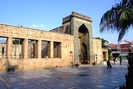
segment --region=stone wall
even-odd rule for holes
[[[99,62],[103,61],[103,56],[102,43],[100,39],[97,39],[93,38],[93,50],[94,54],[93,52],[94,57],[94,61],[97,61],[97,63],[101,63]]]
[[[104,53],[107,60],[107,49],[102,49],[102,45],[101,40],[95,39],[93,39],[92,21],[90,17],[80,14],[76,12],[72,12],[71,15],[67,16],[68,17],[63,18],[62,26],[56,28],[49,31],[40,30],[36,29],[22,27],[12,26],[10,25],[0,24],[0,28],[1,34],[0,32],[0,37],[4,37],[7,38],[6,43],[6,47],[5,51],[6,51],[5,55],[0,56],[0,61],[1,65],[0,66],[0,70],[5,70],[7,66],[7,63],[10,63],[10,65],[18,65],[18,69],[33,69],[52,68],[66,66],[70,66],[74,63],[79,63],[80,61],[80,52],[84,53],[84,58],[87,58],[87,64],[92,64],[95,60],[96,56],[97,58],[97,63],[99,63],[104,60],[103,59],[103,55]],[[22,39],[24,41],[21,45],[21,52],[21,58],[16,58],[12,57],[12,56],[15,51],[12,43],[14,38]],[[80,49],[81,47],[83,50],[82,46],[84,43],[84,49],[87,49],[82,52]],[[33,41],[29,43],[29,40],[34,40],[34,44]],[[2,50],[3,45],[2,47],[0,44],[0,50]],[[79,35],[84,35],[84,37],[83,38]],[[86,53],[83,52],[85,51]]]
[[[18,69],[36,69],[45,68],[58,67],[67,66],[71,66],[72,63],[74,58],[73,59],[74,50],[74,46],[73,41],[74,39],[72,35],[63,34],[51,32],[34,29],[21,27],[13,26],[2,24],[0,24],[0,29],[1,31],[0,36],[2,37],[6,37],[7,39],[6,49],[6,53],[7,57],[5,58],[1,58],[0,61],[0,70],[5,70],[7,66],[7,62],[9,61],[10,65],[18,65]],[[22,51],[22,57],[20,60],[19,58],[17,59],[12,58],[12,39],[14,38],[19,38],[24,39],[22,46],[23,46]],[[36,40],[37,44],[36,53],[36,58],[29,58],[28,55],[28,42],[29,38],[31,40]],[[41,45],[41,41],[48,41],[49,43],[49,54],[48,52],[49,57],[47,58],[42,58],[41,55],[42,54],[41,51],[42,47]],[[61,58],[54,58],[54,42],[59,42],[61,46],[60,48],[61,52],[59,52],[61,56]]]
[[[63,26],[62,26],[55,28],[49,31],[52,32],[64,33],[63,30]]]
[[[80,35],[79,28],[82,27],[81,29],[84,30],[86,30],[85,35],[86,33],[85,40],[83,43],[87,46],[87,61],[90,65],[94,60],[93,49],[93,36],[92,25],[92,21],[90,17],[86,16],[76,12],[72,12],[71,15],[67,16],[64,18],[63,19],[62,23],[62,27],[56,28],[50,31],[61,33],[60,32],[74,35],[74,49],[75,53],[74,56],[75,63],[79,63],[80,62],[79,58],[80,60],[80,55],[81,55],[79,44],[81,40],[79,40]],[[100,49],[102,53],[102,51],[100,48],[99,51]],[[81,45],[82,47],[82,44]]]

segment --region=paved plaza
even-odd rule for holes
[[[118,86],[124,84],[125,82],[125,75],[127,72],[127,61],[123,61],[123,64],[121,65],[118,64],[120,63],[112,64],[112,69],[107,69],[105,64],[97,65],[83,65],[79,67],[68,67],[51,69],[33,70],[22,71],[8,72],[0,72],[0,89],[119,89]]]

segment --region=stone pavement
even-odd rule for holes
[[[118,86],[124,84],[125,82],[125,75],[127,72],[127,62],[125,61],[124,60],[122,65],[119,65],[119,63],[117,63],[114,65],[112,65],[112,69],[108,69],[107,70],[106,65],[83,65],[79,67],[68,67],[52,69],[34,70],[21,71],[9,72],[0,72],[0,89],[119,89]]]

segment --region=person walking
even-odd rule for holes
[[[112,66],[109,59],[108,58],[107,64],[107,68],[110,68],[111,70]]]
[[[115,56],[113,59],[115,65],[116,60]]]
[[[120,66],[122,63],[122,56],[118,57],[120,58]]]

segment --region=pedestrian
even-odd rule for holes
[[[115,56],[113,59],[115,65],[116,60]]]
[[[107,68],[110,68],[111,70],[112,66],[109,59],[108,58],[107,64]]]
[[[122,63],[122,56],[118,57],[120,58],[120,66]]]

